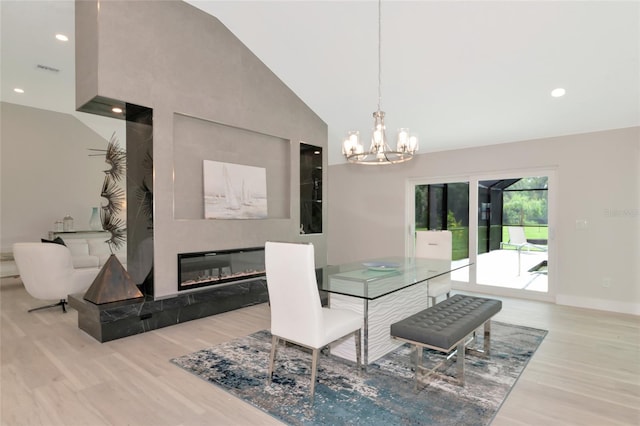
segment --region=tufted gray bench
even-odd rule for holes
[[[412,344],[415,349],[415,386],[417,390],[419,383],[425,383],[424,379],[432,375],[439,374],[435,370],[439,367],[429,370],[422,366],[423,348],[428,348],[449,354],[456,347],[456,378],[440,374],[440,377],[454,380],[460,384],[464,385],[464,364],[465,352],[473,352],[486,356],[490,354],[490,330],[491,318],[501,310],[502,303],[498,300],[460,295],[455,295],[429,308],[391,325],[391,336],[402,341]],[[484,324],[484,341],[483,350],[476,350],[465,346],[475,339],[475,330]],[[452,353],[445,361],[452,357]]]

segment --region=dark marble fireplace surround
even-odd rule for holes
[[[194,292],[178,295],[169,299],[155,300],[148,296],[142,299],[117,302],[100,305],[96,305],[83,299],[83,294],[69,295],[69,305],[78,311],[78,327],[100,342],[105,342],[200,318],[225,312],[269,301],[266,280],[258,279],[252,281],[235,283],[231,285],[210,287]]]
[[[177,286],[179,290],[192,290],[167,299],[155,300],[149,295],[142,298],[97,305],[84,299],[83,294],[69,295],[69,305],[78,311],[78,327],[102,343],[132,335],[261,303],[268,302],[268,293],[265,279],[264,256],[264,248],[259,247],[252,248],[179,254],[178,259],[180,273]],[[210,280],[203,279],[194,284],[193,277],[212,277]]]
[[[85,301],[82,294],[70,295],[68,301],[70,306],[78,311],[78,326],[101,343],[184,322],[266,302],[269,300],[266,278],[262,276],[257,278],[220,285],[213,285],[191,292],[187,292],[168,299],[155,300],[149,295],[141,299],[129,300],[100,305]],[[328,306],[328,294],[324,291],[319,291],[321,306]],[[318,284],[323,282],[323,268],[316,268],[316,277]]]

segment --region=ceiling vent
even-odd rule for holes
[[[51,72],[58,73],[60,70],[56,68],[40,64],[37,64],[37,68],[42,70]]]

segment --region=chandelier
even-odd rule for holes
[[[392,151],[387,142],[384,119],[385,115],[380,106],[381,102],[381,0],[378,3],[378,109],[373,113],[374,123],[373,132],[371,140],[371,144],[368,151],[364,151],[358,131],[349,131],[342,145],[342,152],[348,161],[352,163],[368,165],[381,165],[401,163],[409,160],[413,158],[414,153],[418,151],[418,141],[417,136],[410,134],[409,129],[405,128],[398,129],[396,149]]]

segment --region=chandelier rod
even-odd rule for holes
[[[387,145],[384,120],[385,113],[381,110],[382,88],[382,0],[378,0],[378,100],[377,111],[373,113],[374,121],[374,126],[370,149],[366,152],[360,140],[358,131],[349,131],[347,138],[344,139],[342,146],[342,153],[350,163],[374,165],[395,164],[405,162],[412,159],[418,148],[418,140],[416,136],[409,134],[409,129],[405,128],[398,129],[397,149],[393,150]]]
[[[381,56],[382,55],[381,50],[382,37],[381,34],[382,30],[381,19],[381,0],[379,0],[378,3],[378,111],[382,110],[381,109],[381,75],[382,71],[381,62],[382,61]]]

